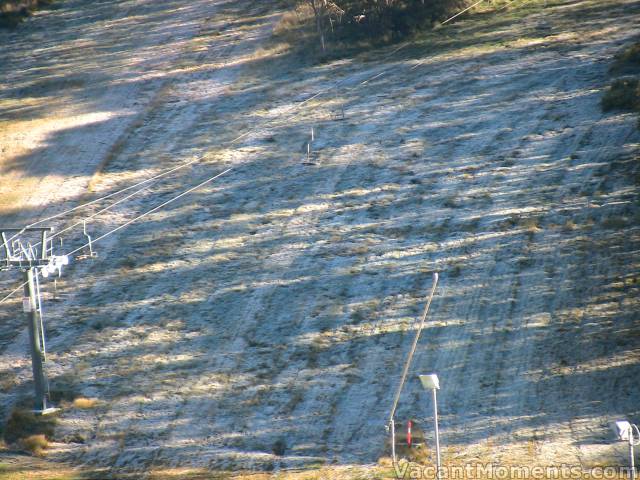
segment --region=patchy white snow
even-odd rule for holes
[[[398,412],[399,420],[413,418],[427,430],[431,406],[414,375],[438,371],[445,457],[511,463],[597,463],[614,459],[607,421],[622,416],[636,419],[640,352],[638,345],[638,132],[633,114],[602,114],[599,102],[613,53],[639,33],[640,1],[570,2],[532,10],[523,22],[511,14],[474,24],[473,18],[450,27],[451,35],[468,39],[426,56],[426,40],[380,64],[375,55],[313,66],[285,51],[269,50],[271,29],[278,18],[263,2],[101,2],[95,12],[85,12],[81,2],[65,2],[62,9],[41,14],[1,41],[20,38],[16,52],[0,68],[7,70],[0,106],[4,110],[2,190],[19,223],[82,201],[87,184],[99,195],[202,155],[204,161],[151,187],[145,195],[117,207],[90,224],[97,235],[231,165],[231,174],[98,244],[99,258],[73,265],[59,283],[64,301],[47,303],[51,384],[102,401],[95,410],[64,409],[56,434],[59,444],[50,457],[125,470],[186,466],[219,469],[373,462],[385,453],[385,419],[434,270],[443,276]],[[2,306],[2,404],[8,409],[19,395],[29,396],[29,360],[13,361],[26,347],[17,301]],[[348,86],[314,101],[293,117],[290,108],[339,77]],[[44,70],[55,68],[60,88],[36,94]],[[304,163],[311,127],[315,136],[311,165]],[[387,68],[392,71],[363,86],[357,84]],[[333,120],[339,104],[345,105],[345,120]],[[284,454],[275,455],[278,440],[284,441]],[[253,134],[229,144],[247,130]],[[67,245],[80,245],[78,234]]]

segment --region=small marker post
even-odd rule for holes
[[[396,464],[397,462],[396,456],[395,441],[395,422],[393,418],[392,418],[390,422],[391,434],[391,439],[392,459],[393,463]]]

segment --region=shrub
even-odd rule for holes
[[[25,19],[31,15],[33,10],[34,10],[41,4],[48,5],[54,0],[0,0],[0,28],[14,28],[20,24]]]
[[[285,454],[287,446],[285,441],[284,440],[280,438],[275,441],[272,447],[272,450],[275,456],[282,456]]]
[[[612,216],[605,218],[602,222],[602,227],[606,229],[617,230],[623,229],[628,226],[629,222],[628,218],[624,216]]]
[[[37,434],[35,435],[31,435],[27,437],[20,440],[19,443],[20,448],[29,452],[37,456],[42,456],[45,450],[49,445],[47,438],[42,434]]]
[[[640,41],[624,49],[615,56],[614,62],[610,70],[615,73],[635,73],[640,71]]]
[[[298,0],[298,10],[284,15],[277,29],[280,34],[288,30],[300,30],[301,22],[309,22],[312,18],[323,52],[327,41],[333,40],[343,44],[353,45],[361,42],[370,43],[395,41],[407,36],[424,27],[431,27],[434,22],[440,21],[466,5],[469,0],[302,0]]]
[[[29,11],[26,9],[22,9],[16,12],[0,12],[0,28],[14,28],[22,22],[26,18],[30,15]]]
[[[335,2],[344,13],[340,25],[346,34],[381,39],[395,40],[406,36],[425,26],[430,26],[435,22],[443,19],[466,4],[466,0],[390,0],[383,2],[376,0],[340,0]]]
[[[616,109],[637,111],[640,110],[640,80],[633,78],[623,78],[614,80],[603,96],[601,104],[604,111]]]
[[[30,437],[41,435],[52,438],[56,422],[56,418],[50,415],[42,416],[38,416],[28,410],[20,408],[15,408],[11,414],[4,429],[4,438],[7,443],[12,443],[21,444],[21,441]]]

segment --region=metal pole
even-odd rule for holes
[[[439,434],[438,419],[437,396],[437,389],[432,389],[433,393],[434,418],[435,433],[436,445],[436,461],[437,469],[436,476],[437,480],[440,480],[441,476],[441,460],[440,451]]]
[[[29,339],[35,388],[35,397],[34,410],[38,413],[43,413],[47,410],[46,387],[46,381],[43,366],[43,360],[40,342],[38,314],[35,291],[34,276],[35,268],[31,267],[24,271],[24,280],[25,284],[24,291],[25,301],[24,310],[29,315],[27,319],[28,323]]]
[[[630,462],[631,472],[630,476],[630,480],[635,480],[636,476],[634,460],[634,438],[633,427],[629,427],[629,446]]]
[[[391,431],[391,442],[392,456],[392,460],[394,464],[397,462],[396,456],[395,443],[395,422],[393,418],[392,418],[390,423]]]

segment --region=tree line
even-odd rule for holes
[[[465,6],[468,0],[301,0],[313,10],[315,24],[322,50],[326,49],[327,37],[331,35],[340,39],[361,37],[377,40],[388,40],[392,41],[406,36],[420,29],[442,20]]]

